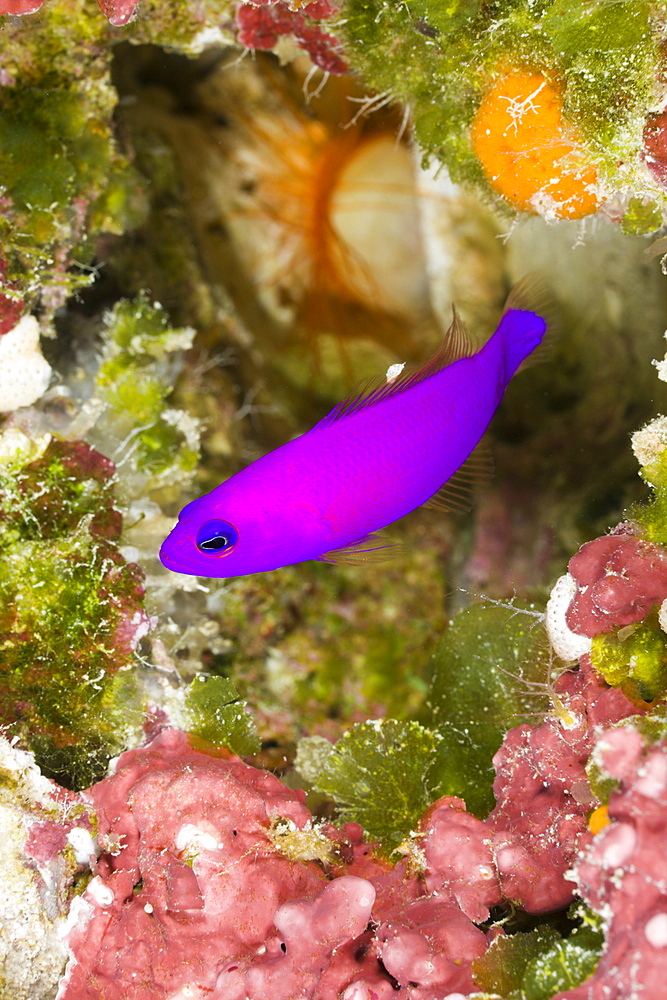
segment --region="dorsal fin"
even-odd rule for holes
[[[483,440],[447,482],[422,505],[426,507],[449,512],[466,513],[473,505],[476,495],[488,485],[493,475],[494,465],[490,449],[487,442]]]
[[[314,429],[320,429],[384,401],[414,387],[461,358],[473,355],[478,348],[453,306],[453,319],[440,347],[429,359],[419,365],[407,366],[394,378],[388,381],[385,376],[378,376],[359,383],[349,396],[336,405],[332,411],[315,425]]]

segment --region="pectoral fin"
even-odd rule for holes
[[[478,494],[488,486],[493,476],[494,464],[490,449],[487,443],[482,441],[452,477],[434,494],[422,506],[437,509],[441,511],[463,513],[471,509]]]
[[[334,564],[353,566],[367,564],[378,564],[391,559],[405,549],[402,544],[394,542],[381,532],[374,532],[350,544],[323,554],[318,559]]]

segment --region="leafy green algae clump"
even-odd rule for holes
[[[362,825],[369,839],[379,842],[384,850],[391,852],[414,830],[421,816],[437,796],[436,782],[433,776],[433,763],[439,740],[438,734],[426,729],[415,722],[403,722],[396,720],[373,720],[356,725],[337,742],[316,782],[316,789],[332,796],[338,804],[342,821],[354,821]]]
[[[344,821],[357,821],[386,852],[394,851],[414,830],[426,809],[440,796],[451,795],[465,799],[469,812],[483,816],[494,807],[492,758],[507,731],[524,719],[542,715],[549,708],[548,677],[551,663],[539,613],[509,605],[479,604],[461,613],[451,624],[434,655],[434,668],[428,697],[427,726],[414,721],[374,720],[355,725],[336,743],[313,782],[317,790],[333,797]]]
[[[260,743],[253,721],[233,684],[226,678],[196,676],[190,686],[186,700],[186,708],[190,716],[188,730],[191,741],[193,737],[215,746],[224,746],[239,755],[256,753],[260,748]]]
[[[97,379],[98,393],[112,412],[111,419],[117,440],[125,441],[134,466],[142,473],[158,476],[166,474],[172,479],[193,470],[197,462],[199,441],[196,422],[182,412],[170,408],[166,403],[174,382],[172,355],[189,347],[195,334],[192,328],[171,328],[165,311],[159,303],[151,303],[144,293],[135,299],[119,301],[106,317],[105,348]]]
[[[662,544],[667,544],[667,450],[664,446],[645,464],[640,468],[640,476],[651,487],[653,494],[651,502],[645,505],[635,507],[631,513],[633,519],[641,525],[648,540]],[[665,418],[658,418],[657,424]]]
[[[605,937],[600,929],[601,919],[581,904],[574,904],[569,913],[580,922],[565,939],[553,928],[546,925],[529,932],[497,937],[484,956],[473,961],[472,969],[475,982],[486,992],[474,995],[480,999],[501,997],[505,1000],[548,1000],[556,994],[574,987],[585,981],[595,971]]]
[[[59,441],[47,435],[35,442],[11,429],[0,438],[0,667],[5,695],[0,706],[0,724],[10,726],[34,751],[45,773],[83,786],[102,776],[109,756],[121,747],[127,729],[140,720],[134,685],[125,671],[132,667],[134,646],[151,626],[143,607],[143,573],[137,565],[125,562],[116,546],[123,520],[114,505],[113,463],[82,441]]]
[[[667,637],[658,624],[657,615],[654,611],[643,621],[635,626],[628,626],[610,634],[600,634],[592,639],[591,658],[593,666],[612,687],[620,687],[631,699],[650,702],[667,693]]]
[[[548,708],[549,651],[539,614],[524,608],[491,604],[478,604],[458,615],[444,635],[434,656],[427,722],[440,734],[442,741],[438,754],[438,773],[439,794],[459,796],[465,800],[470,812],[483,816],[494,806],[492,757],[499,747],[506,731],[524,721],[536,721]]]

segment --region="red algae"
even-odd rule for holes
[[[98,5],[101,11],[114,26],[122,26],[132,18],[139,0],[98,0]],[[44,0],[0,0],[0,15],[11,15],[20,16],[35,13],[43,6]]]
[[[667,741],[647,747],[639,733],[627,727],[606,731],[596,745],[596,756],[604,774],[619,781],[619,787],[611,794],[608,805],[609,823],[593,839],[574,871],[579,891],[583,899],[603,916],[606,927],[606,945],[596,972],[580,986],[557,995],[558,1000],[603,1000],[614,995],[629,1000],[664,995],[664,957],[667,946],[667,857],[664,848],[667,831]]]
[[[5,279],[7,268],[7,263],[0,255],[0,336],[7,333],[16,326],[25,308],[23,300],[19,297],[15,298],[5,294],[3,291],[17,290],[16,283],[7,283]]]
[[[340,54],[341,44],[335,37],[322,29],[317,22],[340,13],[340,7],[325,0],[317,0],[305,5],[288,3],[283,0],[254,0],[254,2],[239,3],[236,13],[237,35],[238,42],[250,49],[272,50],[282,36],[292,35],[298,46],[306,51],[316,66],[328,73],[341,76],[349,70],[347,64]]]
[[[78,917],[68,941],[73,960],[61,985],[59,1000],[128,997],[138,1000],[187,995],[231,1000],[271,996],[275,998],[378,995],[435,1000],[446,991],[473,989],[470,963],[485,952],[486,938],[457,904],[460,882],[451,891],[441,877],[438,892],[429,895],[421,879],[404,861],[394,868],[371,856],[355,824],[329,831],[335,851],[346,859],[326,873],[318,862],[288,860],[269,835],[272,822],[279,818],[302,832],[312,822],[301,793],[288,790],[273,775],[257,770],[226,753],[214,756],[192,749],[183,733],[166,729],[148,747],[121,755],[115,772],[82,796],[96,808],[102,849],[95,876],[77,906]]]
[[[567,625],[576,633],[590,637],[641,621],[653,607],[667,598],[667,550],[638,536],[638,529],[630,523],[620,524],[611,534],[586,543],[569,561],[569,571],[577,584],[577,592],[566,614]]]

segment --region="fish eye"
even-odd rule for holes
[[[238,531],[231,523],[221,520],[211,520],[204,523],[198,531],[196,541],[197,548],[202,552],[208,554],[226,554],[234,547],[239,537]]]

